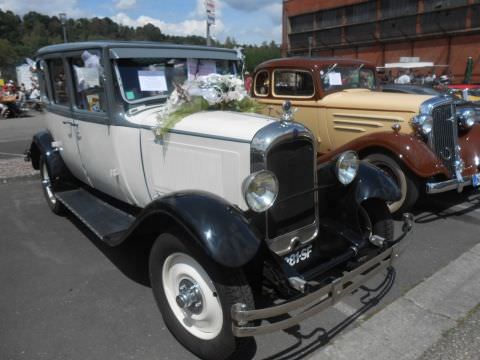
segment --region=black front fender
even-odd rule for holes
[[[319,174],[319,182],[327,186],[328,191],[324,191],[328,200],[325,209],[328,209],[329,216],[339,219],[345,223],[355,227],[358,218],[359,208],[363,202],[373,199],[387,202],[396,201],[401,198],[401,194],[400,190],[393,180],[378,168],[365,161],[360,161],[358,173],[354,181],[348,185],[343,185],[336,179],[335,170],[335,165],[333,162],[326,165]]]
[[[239,267],[244,265],[254,258],[258,251],[262,240],[255,227],[249,223],[240,209],[232,205],[223,199],[213,194],[199,191],[176,192],[157,199],[151,203],[140,213],[128,232],[117,244],[122,242],[137,230],[159,233],[165,230],[162,226],[171,221],[186,230],[194,241],[216,262],[227,267]],[[141,229],[148,226],[152,229]]]
[[[375,198],[389,202],[398,201],[401,197],[401,193],[399,188],[392,179],[377,167],[365,161],[361,161],[360,164],[356,180],[352,185],[355,189],[355,200],[358,205],[367,200]]]

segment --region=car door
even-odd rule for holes
[[[48,111],[46,118],[47,127],[55,141],[55,145],[59,150],[63,160],[73,175],[78,179],[88,184],[89,180],[81,159],[77,143],[77,131],[76,124],[72,116],[72,108],[71,93],[69,90],[69,77],[65,60],[63,55],[57,55],[46,59],[47,85],[49,100],[47,107]]]
[[[104,89],[104,70],[101,51],[96,49],[86,49],[75,53],[69,53],[66,59],[68,64],[72,80],[72,91],[73,95],[72,108],[72,115],[74,119],[77,134],[76,139],[81,158],[91,186],[117,198],[125,200],[121,177],[114,145],[114,130],[109,121],[106,93]]]

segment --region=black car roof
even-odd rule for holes
[[[151,56],[153,50],[162,50],[185,53],[191,51],[197,54],[204,54],[204,56],[196,56],[199,57],[224,58],[233,60],[238,59],[236,50],[222,48],[192,45],[182,45],[169,43],[140,41],[89,41],[87,42],[77,42],[56,44],[40,48],[37,52],[37,56],[43,56],[49,54],[96,48],[103,48],[112,49],[116,57],[124,57],[128,55],[139,57],[144,57]]]

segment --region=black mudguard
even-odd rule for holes
[[[358,174],[356,180],[353,185],[355,189],[355,200],[358,205],[369,199],[375,199],[373,198],[384,200],[388,202],[396,201],[401,198],[401,191],[394,181],[381,170],[377,167],[365,161],[361,161]]]
[[[335,163],[332,162],[323,166],[318,174],[319,184],[325,188],[324,193],[327,199],[327,204],[324,205],[324,212],[328,211],[328,216],[332,217],[352,226],[357,223],[359,207],[364,202],[371,199],[376,199],[388,202],[399,200],[401,196],[400,190],[393,180],[378,168],[365,161],[360,161],[358,173],[354,181],[350,184],[345,186],[339,183],[335,174]]]
[[[50,178],[54,181],[62,180],[63,182],[67,182],[73,180],[73,177],[65,164],[58,150],[52,147],[53,138],[46,129],[35,134],[33,137],[29,153],[33,168],[38,170],[40,165],[40,157],[43,156],[46,162]]]
[[[245,217],[242,211],[216,195],[207,192],[195,191],[186,191],[172,194],[156,199],[151,203],[138,215],[137,219],[125,235],[118,239],[117,244],[122,242],[137,232],[151,232],[156,233],[159,229],[163,230],[168,223],[172,221],[186,230],[194,241],[216,262],[227,267],[239,267],[244,265],[254,258],[260,248],[261,240],[257,230]]]

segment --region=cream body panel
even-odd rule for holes
[[[93,187],[115,198],[136,206],[143,206],[149,202],[150,198],[146,186],[142,168],[140,148],[140,132],[139,128],[114,126],[83,121],[79,121],[79,147],[87,173]]]
[[[419,112],[420,104],[432,96],[387,93],[379,92],[375,92],[365,89],[351,89],[338,92],[325,96],[319,103],[325,109],[324,114],[328,129],[329,137],[332,142],[332,149],[341,146],[361,136],[367,135],[376,132],[387,131],[391,131],[393,124],[398,123],[401,127],[401,133],[411,133],[412,129],[410,123],[411,118]]]
[[[169,133],[160,139],[155,135],[153,130],[158,124],[158,117],[159,107],[153,107],[131,116],[127,116],[128,121],[143,127],[140,132],[141,153],[148,195],[151,200],[175,191],[190,190],[201,190],[211,192],[244,209],[248,209],[241,191],[242,182],[250,173],[250,143],[254,136],[260,129],[273,122],[278,120],[257,114],[220,111],[201,112],[190,115],[175,124]],[[143,202],[147,197],[143,194],[134,196]],[[135,190],[131,191],[136,194]]]
[[[153,198],[168,194],[175,191],[190,190],[201,190],[213,193],[221,197],[245,210],[247,210],[241,191],[242,180],[250,174],[250,143],[236,142],[198,136],[170,133],[162,140],[158,140],[151,130],[141,129],[141,138],[144,166],[148,189]]]
[[[69,124],[64,124],[63,121],[70,122],[74,120],[70,117],[62,116],[51,112],[47,112],[45,117],[46,119],[47,128],[52,135],[54,141],[59,142],[59,148],[61,156],[71,173],[78,179],[88,184],[90,184],[81,158],[77,144],[77,139],[78,135],[77,128]]]

